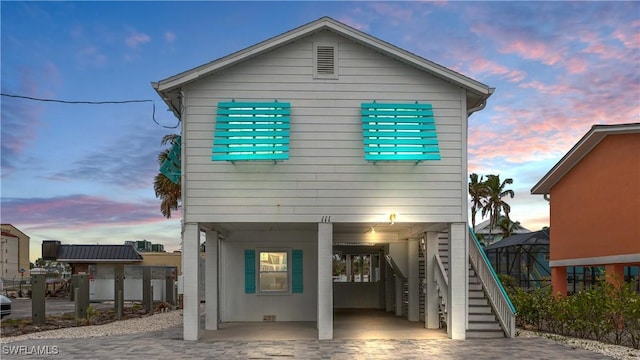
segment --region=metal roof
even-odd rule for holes
[[[608,135],[627,134],[640,133],[640,123],[631,123],[627,124],[603,125],[594,125],[573,147],[531,190],[531,194],[538,194],[542,195],[549,194],[552,187],[556,184],[579,162]]]
[[[550,242],[550,230],[546,229],[533,232],[522,234],[513,235],[505,238],[484,248],[484,251],[513,246],[528,245],[548,245]]]
[[[60,245],[57,254],[57,261],[64,262],[138,262],[143,260],[142,256],[140,255],[132,245]]]

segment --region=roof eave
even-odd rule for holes
[[[424,71],[428,71],[436,76],[469,90],[485,100],[493,93],[493,89],[484,84],[390,44],[372,36],[327,17],[323,17],[317,20],[221,58],[187,71],[181,73],[155,83],[154,88],[164,100],[167,92],[177,89],[188,83],[240,62],[301,38],[323,29],[330,29],[344,36],[410,64]]]
[[[575,144],[547,174],[543,176],[541,180],[530,190],[531,194],[544,195],[549,194],[551,189],[558,182],[581,160],[607,136],[610,135],[636,133],[640,133],[640,123],[632,123],[628,124],[604,125],[593,125],[589,131]]]

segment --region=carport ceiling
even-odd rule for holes
[[[393,224],[385,223],[333,223],[334,227],[334,234],[362,234],[370,232],[373,227],[377,233],[396,233],[400,239],[407,238],[413,234],[429,231],[441,231],[446,230],[448,224],[438,223],[397,223]],[[207,223],[201,225],[203,229],[214,229],[224,234],[240,231],[317,231],[318,223]]]

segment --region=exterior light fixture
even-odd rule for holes
[[[374,227],[372,225],[370,232],[373,234],[377,233],[376,232]]]
[[[396,219],[396,215],[395,213],[391,213],[389,217],[390,224],[392,225],[394,224]]]

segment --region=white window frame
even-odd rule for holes
[[[283,249],[279,248],[277,249],[256,249],[256,294],[265,295],[287,295],[292,294],[292,268],[291,249]],[[268,273],[272,272],[277,273],[286,273],[283,271],[263,271],[261,265],[261,253],[286,253],[287,259],[287,271],[286,269],[287,279],[286,281],[287,285],[287,289],[279,290],[262,290],[261,273]]]

